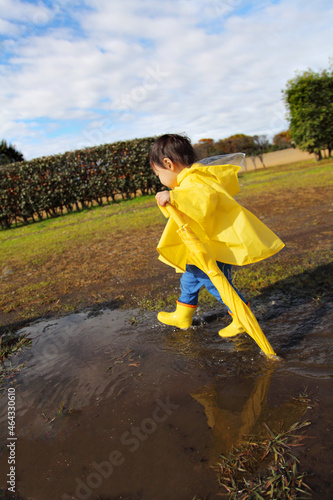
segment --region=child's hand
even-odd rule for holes
[[[159,205],[163,207],[165,207],[169,202],[169,205],[171,200],[170,196],[170,192],[168,191],[160,191],[162,192],[158,192],[155,197],[158,204]]]

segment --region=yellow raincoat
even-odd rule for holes
[[[217,261],[240,266],[256,262],[273,255],[283,248],[284,244],[271,230],[249,211],[237,203],[233,197],[239,192],[238,173],[241,167],[234,165],[212,165],[206,166],[195,164],[190,168],[186,168],[178,175],[177,180],[178,185],[170,192],[171,204],[185,215],[186,222],[201,241],[209,244],[212,254]],[[159,255],[159,259],[175,268],[177,272],[184,272],[187,264],[192,264],[187,259],[187,249],[177,232],[178,226],[170,216],[157,248]],[[164,208],[160,207],[164,215],[168,217],[168,213]]]

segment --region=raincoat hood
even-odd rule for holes
[[[186,179],[190,176],[194,183],[194,175],[199,176],[202,182],[219,189],[223,188],[226,192],[232,196],[235,196],[239,191],[238,173],[241,167],[237,165],[233,165],[229,164],[204,166],[196,162],[192,167],[183,169],[177,177],[178,186]],[[192,182],[189,178],[188,181]]]
[[[238,172],[241,168],[236,165],[210,165],[206,166],[196,163],[190,168],[183,169],[177,177],[177,186],[170,192],[171,204],[183,213],[186,222],[202,242],[209,243],[214,258],[218,261],[240,266],[256,262],[275,254],[284,247],[283,243],[271,230],[249,211],[243,207],[233,198],[239,191]],[[186,264],[190,264],[186,247],[177,233],[178,226],[170,217],[158,245],[159,259],[172,266],[179,272],[185,272]],[[168,211],[160,207],[163,214],[168,217]]]

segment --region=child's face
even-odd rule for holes
[[[153,169],[163,185],[172,189],[178,185],[177,180],[178,175],[185,166],[180,166],[176,165],[167,158],[165,158],[163,162],[165,168],[162,167],[155,164]]]

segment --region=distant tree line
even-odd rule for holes
[[[0,190],[0,226],[5,229],[19,223],[27,223],[58,215],[64,211],[70,212],[97,204],[101,205],[121,198],[128,199],[139,193],[144,195],[157,192],[162,187],[157,177],[149,166],[149,150],[156,137],[151,137],[108,144],[48,157],[37,158],[29,161],[23,161],[23,155],[5,141],[1,141]],[[252,157],[258,156],[264,165],[262,156],[271,146],[265,136],[247,136],[243,134],[238,134],[215,143],[212,139],[203,139],[195,146],[199,159],[217,154],[231,153],[241,151]],[[283,132],[276,137],[276,147],[290,147],[288,134]]]
[[[289,131],[284,131],[275,135],[273,139],[273,143],[270,143],[266,135],[259,135],[251,136],[243,134],[236,134],[224,139],[222,139],[215,141],[213,139],[209,138],[200,139],[194,146],[198,157],[200,159],[210,156],[233,153],[242,152],[251,158],[256,167],[255,158],[258,157],[265,168],[263,157],[265,153],[293,147]]]

